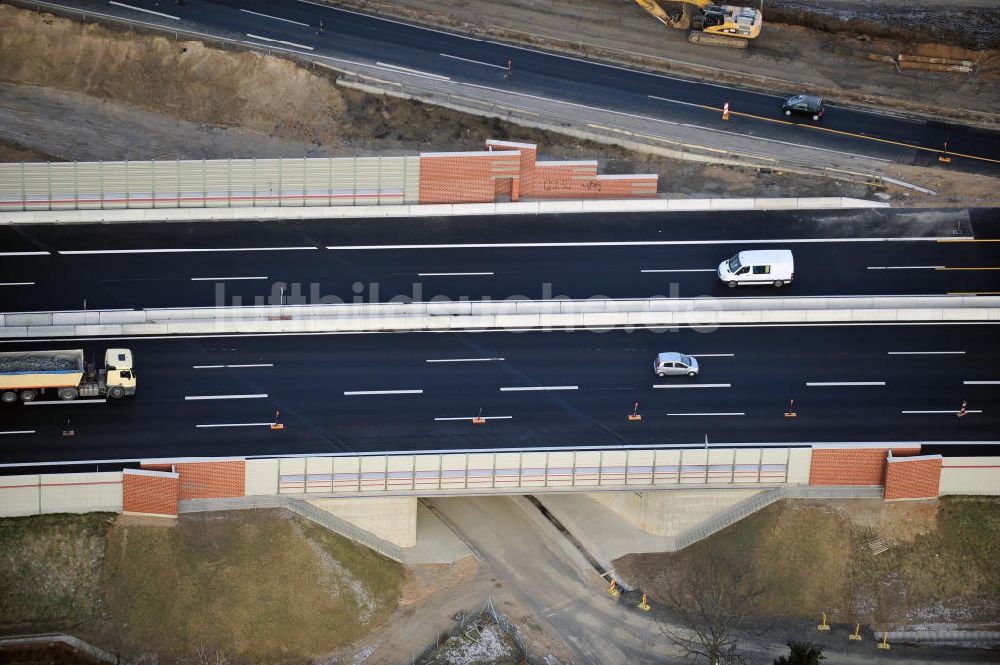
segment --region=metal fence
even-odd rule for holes
[[[391,205],[419,203],[420,160],[418,156],[390,157],[245,159],[114,162],[0,163],[0,212],[52,210],[163,208]]]

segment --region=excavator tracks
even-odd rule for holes
[[[744,49],[750,44],[748,39],[708,33],[697,31],[691,31],[688,36],[689,43],[716,46],[720,46],[729,48]]]

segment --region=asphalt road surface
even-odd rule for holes
[[[104,347],[127,343],[135,353],[139,394],[123,401],[62,403],[49,396],[34,405],[5,405],[2,410],[0,463],[118,460],[163,457],[498,449],[646,445],[711,445],[835,442],[994,442],[1000,429],[1000,325],[930,325],[790,326],[726,327],[710,333],[693,330],[532,333],[447,333],[212,337],[88,341],[82,345],[89,358],[101,359]],[[668,349],[699,356],[700,376],[659,379],[651,374],[654,354]],[[2,344],[4,350],[79,346],[77,341]],[[627,421],[636,401],[642,421]],[[269,428],[279,410],[283,431]],[[968,402],[968,416],[955,416],[964,399]],[[797,418],[784,417],[792,398]],[[486,425],[472,425],[471,417],[483,414]],[[64,438],[68,418],[77,435]]]
[[[98,0],[77,0],[53,3],[164,26],[168,30],[182,29],[226,37],[274,49],[282,49],[353,70],[364,64],[391,76],[408,75],[430,86],[447,80],[517,95],[527,95],[663,121],[814,148],[905,163],[938,166],[939,151],[946,141],[954,159],[946,168],[986,173],[1000,173],[1000,133],[891,115],[830,106],[821,122],[787,118],[780,112],[782,97],[710,83],[701,83],[466,37],[299,0],[292,2],[276,0],[189,0],[183,7],[164,0],[128,0],[111,4]],[[729,121],[721,121],[720,110],[727,100],[735,113]],[[505,78],[508,60],[512,60],[512,78]]]
[[[551,298],[748,297],[948,294],[1000,294],[1000,243],[995,242],[1000,219],[992,210],[883,210],[844,211],[553,215],[495,217],[132,224],[124,225],[50,225],[0,227],[0,312],[95,309],[380,302],[393,300]],[[779,289],[758,286],[729,289],[716,276],[718,264],[741,250],[791,248],[796,261],[794,284]]]

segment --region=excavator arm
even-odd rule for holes
[[[695,7],[699,9],[711,4],[711,0],[677,0],[683,3],[681,14],[674,16],[669,15],[656,0],[634,0],[637,4],[668,27],[680,29],[690,29]]]

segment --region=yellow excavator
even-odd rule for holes
[[[677,0],[683,4],[681,14],[672,16],[665,11],[657,0],[635,0],[636,3],[668,27],[690,31],[688,37],[689,43],[698,43],[736,48],[746,48],[750,41],[759,36],[763,22],[761,12],[755,8],[712,4],[711,0]]]

